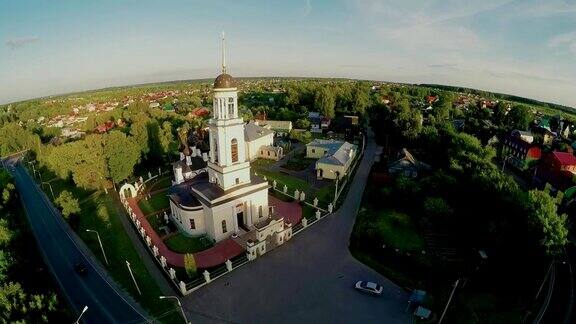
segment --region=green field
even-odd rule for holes
[[[126,217],[115,200],[109,195],[100,194],[86,201],[81,205],[82,213],[79,221],[78,234],[104,266],[105,264],[95,233],[86,233],[86,229],[95,230],[99,232],[109,263],[106,268],[117,283],[126,290],[153,316],[171,311],[168,315],[162,318],[162,322],[173,322],[181,320],[173,304],[158,302],[158,297],[161,293],[160,289],[148,272],[121,223],[120,217]],[[133,273],[143,295],[139,296],[126,267],[126,261],[130,262]]]

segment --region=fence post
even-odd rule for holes
[[[211,282],[210,274],[206,269],[203,273],[204,278],[207,283]]]

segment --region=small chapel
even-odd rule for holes
[[[209,133],[209,149],[207,167],[195,172],[189,171],[186,178],[183,174],[186,163],[176,163],[174,167],[175,182],[169,193],[171,216],[180,230],[190,235],[201,235],[205,234],[217,242],[248,230],[259,223],[267,220],[269,215],[268,196],[269,182],[250,173],[250,145],[246,144],[246,134],[252,132],[253,125],[245,123],[238,113],[238,92],[234,78],[227,73],[225,57],[225,42],[222,38],[222,62],[221,73],[215,80],[213,86],[214,94],[212,118],[208,121]]]

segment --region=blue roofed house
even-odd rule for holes
[[[317,177],[320,179],[326,178],[331,179],[341,178],[348,174],[350,166],[357,154],[357,146],[345,141],[319,139],[315,139],[306,146],[306,157],[318,159],[315,164],[315,168],[317,172]]]

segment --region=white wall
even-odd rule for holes
[[[246,142],[246,148],[247,156],[250,161],[252,161],[258,158],[259,156],[259,151],[262,146],[266,146],[270,145],[271,146],[273,145],[274,133],[270,133],[270,134],[261,137],[255,140],[250,142]]]

